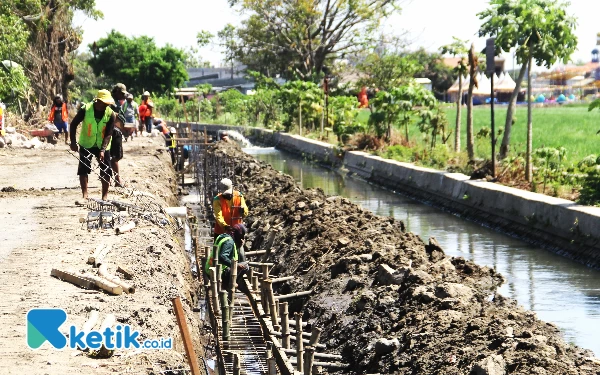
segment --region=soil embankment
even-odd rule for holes
[[[76,170],[78,161],[66,152],[68,146],[60,144],[53,150],[26,150],[0,149],[0,207],[0,355],[0,374],[154,374],[163,373],[178,374],[189,368],[170,298],[180,296],[197,354],[203,356],[198,322],[192,308],[197,306],[195,281],[191,277],[180,232],[174,235],[166,228],[141,220],[133,231],[117,236],[113,230],[86,230],[78,220],[87,215],[87,209],[75,206],[74,202],[81,197]],[[56,350],[47,343],[37,350],[29,349],[26,339],[26,313],[33,308],[63,308],[68,314],[67,324],[81,327],[88,317],[90,309],[99,311],[100,324],[107,314],[115,314],[117,324],[128,324],[141,333],[141,339],[172,338],[173,350],[117,350],[111,358],[99,359],[77,350]],[[140,191],[152,194],[156,203],[166,206],[177,205],[173,193],[175,178],[168,155],[162,152],[163,143],[160,139],[137,138],[124,144],[125,158],[120,162],[122,176]],[[134,272],[132,283],[136,288],[135,293],[113,296],[103,292],[86,290],[49,276],[53,268],[78,272],[93,270],[86,262],[98,244],[113,245],[105,260],[109,270],[114,273],[118,264]],[[90,197],[100,198],[100,184],[97,175],[90,175]],[[108,198],[126,202],[130,201],[111,188]]]
[[[600,372],[600,363],[590,352],[564,342],[557,327],[537,319],[534,313],[517,306],[515,302],[495,293],[503,278],[492,269],[458,258],[448,257],[433,238],[425,242],[416,234],[406,231],[403,223],[392,218],[377,216],[340,197],[328,197],[320,190],[301,190],[291,177],[282,174],[244,154],[236,145],[218,144],[220,150],[240,160],[236,170],[250,209],[247,221],[250,231],[251,250],[262,249],[271,230],[277,232],[269,260],[277,263],[272,273],[281,276],[295,276],[294,281],[278,284],[278,293],[285,294],[312,289],[315,293],[291,303],[289,312],[303,311],[310,324],[323,328],[322,340],[330,351],[341,353],[349,367],[346,373],[445,374],[596,374]]]

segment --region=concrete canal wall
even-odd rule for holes
[[[447,210],[467,219],[475,221],[502,231],[510,235],[521,238],[535,245],[544,247],[592,267],[600,267],[600,208],[579,205],[571,201],[547,196],[480,180],[470,180],[469,176],[421,167],[408,163],[389,160],[363,152],[346,152],[342,159],[333,145],[290,134],[273,132],[269,130],[257,128],[229,127],[217,125],[207,125],[207,129],[215,133],[220,129],[235,129],[258,142],[299,155],[314,161],[336,167],[341,167],[343,171],[357,175],[366,180]]]

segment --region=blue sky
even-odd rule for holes
[[[78,14],[74,23],[84,28],[84,38],[80,50],[86,50],[88,44],[104,36],[113,28],[128,36],[147,35],[154,38],[158,45],[170,44],[182,48],[195,45],[195,37],[198,31],[207,30],[215,34],[228,23],[239,24],[241,17],[229,7],[226,0],[171,0],[167,1],[145,0],[96,0],[97,8],[104,13],[104,19],[95,21]],[[384,25],[386,31],[398,34],[406,32],[412,48],[422,47],[434,52],[442,45],[450,43],[453,36],[475,42],[477,49],[484,49],[485,40],[476,36],[480,23],[476,14],[487,7],[489,1],[481,0],[407,0],[402,3],[402,12],[391,17]],[[572,56],[573,61],[590,61],[591,51],[596,46],[596,35],[600,30],[600,1],[573,0],[569,8],[569,13],[579,18],[576,33],[579,39],[579,50]],[[217,46],[210,46],[201,50],[204,59],[218,65],[222,60],[221,52]],[[512,55],[506,55],[506,69],[512,69]]]

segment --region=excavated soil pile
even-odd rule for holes
[[[433,237],[426,243],[417,235],[406,231],[403,223],[392,218],[377,216],[341,197],[328,197],[319,189],[301,190],[290,176],[284,175],[245,154],[235,145],[218,144],[212,152],[223,152],[240,160],[236,172],[250,209],[247,223],[250,228],[249,242],[252,250],[268,248],[268,233],[277,231],[268,260],[277,263],[272,272],[280,276],[296,276],[296,280],[279,285],[278,293],[284,294],[313,289],[311,297],[291,301],[290,312],[303,311],[310,324],[323,328],[321,341],[327,345],[328,351],[341,353],[350,367],[344,373],[448,374],[599,374],[600,365],[591,352],[565,343],[555,325],[539,321],[534,313],[518,307],[514,301],[494,293],[504,279],[492,269],[480,266],[462,258],[447,257]]]

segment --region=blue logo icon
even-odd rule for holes
[[[140,343],[138,340],[140,332],[134,330],[128,325],[118,325],[114,328],[110,327],[105,328],[102,332],[93,330],[86,332],[79,331],[74,325],[70,326],[68,332],[68,338],[58,330],[67,321],[67,313],[62,309],[31,309],[27,314],[27,344],[32,349],[39,349],[47,340],[55,349],[62,349],[68,346],[73,349],[77,348],[84,349],[99,349],[103,346],[109,350],[116,349],[142,348],[149,349],[172,349],[172,338],[147,339]]]

